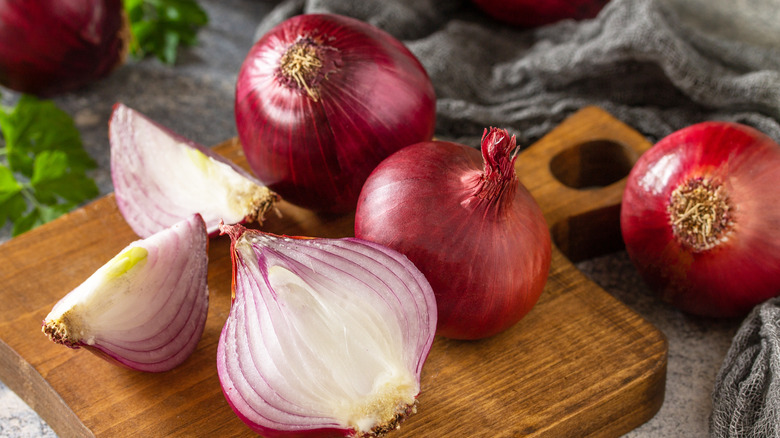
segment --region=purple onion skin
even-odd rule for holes
[[[228,390],[222,387],[223,394],[228,404],[239,419],[245,423],[252,431],[264,438],[325,438],[350,437],[353,431],[350,429],[325,428],[306,430],[295,433],[287,431],[281,431],[264,427],[255,423],[250,419],[240,413],[236,406],[231,402],[231,398],[228,395]],[[217,348],[222,348],[220,344]]]
[[[536,303],[544,288],[551,260],[551,242],[547,225],[540,208],[526,188],[514,179],[515,185],[504,188],[496,202],[479,201],[475,188],[483,175],[483,159],[477,149],[450,142],[434,141],[412,145],[392,155],[377,167],[365,184],[357,207],[355,227],[356,237],[382,244],[403,253],[423,272],[433,288],[438,308],[437,334],[449,338],[473,340],[493,336],[511,327],[526,315]]]
[[[780,242],[776,234],[780,227],[780,146],[768,136],[749,126],[734,123],[709,121],[696,124],[677,131],[662,139],[640,157],[628,177],[621,208],[621,230],[628,254],[642,277],[661,299],[689,314],[718,318],[743,317],[756,305],[780,293]],[[696,251],[684,245],[675,237],[667,211],[673,190],[688,180],[701,177],[721,182],[733,209],[733,227],[725,241],[708,250]]]
[[[513,25],[525,27],[537,27],[557,22],[566,19],[582,20],[596,17],[609,0],[546,0],[542,1],[536,0],[472,0],[474,4],[495,19]]]
[[[128,44],[129,30],[121,0],[0,0],[0,84],[13,90],[42,97],[49,97],[77,89],[106,76],[124,62]]]
[[[435,93],[429,78],[422,65],[404,45],[387,33],[371,25],[352,18],[327,14],[308,14],[294,17],[282,23],[262,37],[251,49],[239,73],[236,90],[235,113],[238,133],[251,168],[263,183],[290,202],[316,211],[338,213],[354,211],[362,184],[376,165],[383,159],[405,146],[432,138],[435,125]],[[281,56],[301,37],[321,42],[320,56],[323,67],[316,79],[319,99],[315,101],[305,90],[279,73]]]

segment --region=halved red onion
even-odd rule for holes
[[[83,347],[105,359],[131,369],[149,372],[163,372],[174,368],[186,360],[195,349],[204,329],[208,307],[207,263],[208,238],[202,218],[197,214],[146,239],[133,242],[57,303],[44,320],[42,330],[52,341],[73,348]]]
[[[216,234],[220,221],[227,223],[262,221],[266,212],[273,208],[280,197],[243,169],[209,149],[174,133],[127,106],[117,103],[114,108],[109,125],[109,134],[111,149],[111,171],[117,205],[125,220],[139,236],[146,237],[196,213],[203,217],[209,235]]]
[[[380,435],[394,429],[416,409],[416,398],[420,390],[420,374],[433,340],[436,326],[436,304],[432,289],[425,278],[406,257],[383,246],[353,238],[338,239],[282,237],[234,225],[221,228],[232,238],[234,302],[219,341],[217,363],[218,373],[225,397],[238,416],[255,431],[266,436],[306,435],[355,436]]]

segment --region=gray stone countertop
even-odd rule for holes
[[[88,151],[98,162],[100,167],[94,174],[103,194],[111,191],[108,151],[107,121],[114,103],[120,101],[199,143],[211,145],[236,135],[233,114],[233,95],[236,76],[245,55],[253,43],[255,29],[261,18],[276,4],[272,1],[252,0],[201,0],[210,17],[210,25],[201,31],[199,46],[183,51],[175,68],[163,66],[154,58],[125,65],[106,79],[77,92],[56,98],[56,102],[74,117]],[[635,272],[625,253],[621,252],[577,264],[579,268],[595,282],[651,322],[667,336],[669,348],[665,403],[653,419],[624,436],[635,438],[698,437],[708,437],[708,419],[711,408],[710,395],[717,372],[739,325],[739,321],[715,321],[687,316],[657,300],[647,289]],[[52,437],[57,435],[19,397],[0,382],[0,437]],[[0,242],[6,241],[11,233],[7,225],[0,232]]]

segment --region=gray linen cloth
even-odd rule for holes
[[[780,437],[780,298],[774,298],[756,307],[746,319],[736,334],[716,380],[713,396],[713,409],[710,425],[710,429],[712,437]]]
[[[497,126],[511,130],[523,146],[534,142],[569,115],[588,104],[600,106],[654,142],[676,130],[704,120],[727,120],[751,125],[780,142],[780,2],[776,0],[612,0],[595,19],[577,22],[569,20],[534,29],[518,29],[487,18],[467,0],[289,0],[280,3],[257,27],[256,39],[288,17],[302,13],[330,12],[354,17],[381,27],[406,44],[427,69],[437,93],[437,136],[476,146],[484,127]],[[748,317],[732,345],[715,383],[710,431],[713,437],[780,437],[780,301],[771,299]]]

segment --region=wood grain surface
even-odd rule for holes
[[[651,145],[639,134],[596,107],[582,109],[518,156],[517,167],[520,177],[544,210],[555,242],[552,267],[545,291],[535,308],[514,328],[486,340],[465,342],[437,337],[423,371],[419,411],[389,436],[420,437],[620,436],[653,417],[664,401],[667,346],[664,334],[590,281],[570,262],[621,248],[617,214],[626,174],[637,157]],[[40,332],[41,321],[58,300],[136,238],[118,211],[111,194],[0,246],[0,378],[48,422],[60,436],[150,437],[189,436],[250,436],[254,435],[232,412],[221,393],[215,366],[217,341],[230,307],[231,267],[226,236],[212,238],[209,249],[210,307],[205,331],[195,353],[180,367],[162,374],[146,374],[117,367],[83,350],[71,350],[51,342]],[[280,208],[283,217],[270,217],[261,228],[279,234],[336,237],[353,235],[353,216],[322,216],[283,202]],[[240,146],[235,138],[215,147],[218,152],[246,167]]]

